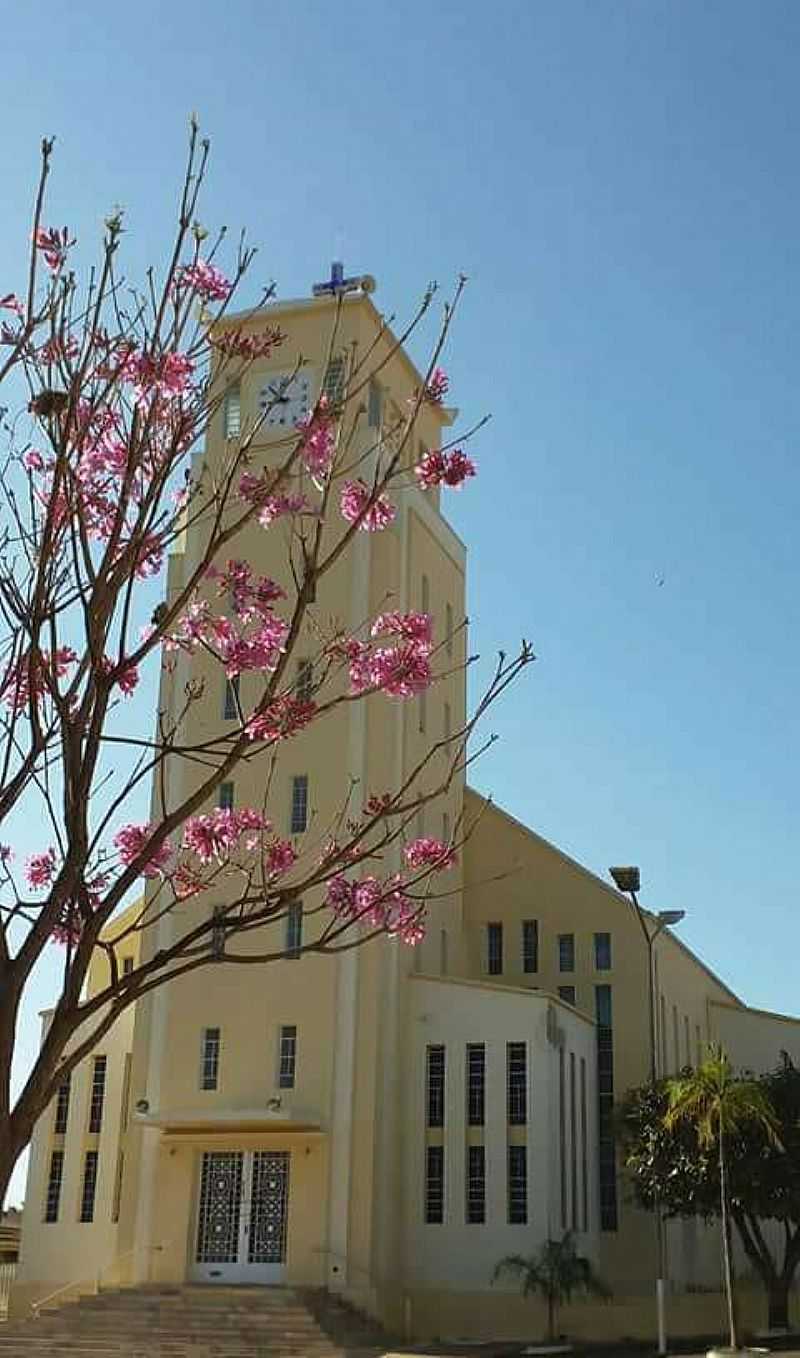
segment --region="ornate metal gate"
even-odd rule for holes
[[[289,1151],[209,1151],[202,1154],[199,1181],[196,1240],[192,1273],[194,1277],[206,1281],[235,1282],[280,1282],[285,1274],[289,1168]]]

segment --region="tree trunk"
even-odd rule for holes
[[[731,1254],[731,1239],[726,1171],[724,1133],[722,1115],[720,1111],[719,1130],[719,1155],[721,1220],[723,1255],[723,1275],[727,1306],[730,1348],[736,1349],[738,1345],[734,1305]]]
[[[5,1129],[0,1129],[0,1208],[7,1206],[6,1197],[10,1180],[14,1169],[22,1149],[13,1142],[9,1133],[10,1129],[7,1125]]]
[[[790,1282],[785,1276],[779,1275],[770,1281],[768,1289],[768,1329],[788,1329],[789,1323],[788,1311]]]

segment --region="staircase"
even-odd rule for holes
[[[377,1328],[341,1304],[319,1293],[299,1295],[286,1288],[167,1286],[107,1291],[51,1311],[44,1310],[36,1319],[8,1323],[0,1328],[0,1358],[32,1358],[36,1355],[58,1355],[67,1358],[311,1358],[377,1358],[386,1351]]]

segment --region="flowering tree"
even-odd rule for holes
[[[395,518],[392,491],[413,478],[422,490],[461,485],[476,474],[472,460],[453,444],[413,459],[415,425],[426,402],[442,404],[448,385],[438,361],[464,281],[446,308],[425,378],[399,421],[363,459],[352,457],[353,436],[377,359],[352,364],[336,401],[320,397],[308,418],[265,457],[258,441],[268,410],[227,443],[222,465],[207,466],[196,449],[228,386],[285,341],[282,333],[224,321],[253,253],[242,243],[227,277],[220,265],[224,232],[212,241],[195,219],[209,151],[193,124],[173,246],[161,281],[151,270],[144,291],[133,290],[118,272],[122,218],[108,218],[99,264],[82,287],[71,270],[71,232],[43,225],[52,142],[44,142],[26,287],[0,297],[0,378],[4,392],[26,387],[27,410],[3,422],[8,444],[0,470],[5,523],[0,534],[0,817],[5,829],[0,855],[0,1202],[17,1158],[59,1083],[131,1003],[164,983],[212,961],[269,962],[285,955],[266,926],[286,918],[290,903],[316,888],[324,918],[303,949],[332,953],[383,933],[416,944],[467,832],[459,822],[448,843],[411,834],[418,806],[444,793],[473,756],[466,746],[476,721],[533,656],[526,643],[512,660],[501,654],[488,688],[465,727],[434,743],[401,785],[387,791],[342,787],[341,805],[312,854],[276,832],[269,814],[270,772],[283,741],[356,701],[400,702],[429,688],[447,668],[428,615],[385,610],[353,635],[315,620],[318,652],[301,688],[292,659],[320,583],[360,531],[380,532]],[[188,719],[204,693],[194,681],[159,716],[154,738],[119,719],[150,657],[169,670],[195,654],[217,667],[237,696],[239,675],[255,676],[259,697],[224,730],[192,746]],[[40,1053],[15,1103],[9,1088],[18,1011],[36,962],[54,941],[63,951],[62,984]],[[284,578],[265,578],[237,553],[237,539],[279,523],[287,545]],[[262,805],[208,811],[216,789],[240,764],[256,760],[264,772]],[[143,935],[140,962],[126,975],[118,967],[120,942],[101,932],[143,878],[146,892],[127,931]],[[152,588],[173,545],[187,530],[200,547],[186,576],[153,611]],[[167,947],[147,946],[146,936],[177,903],[197,900]],[[22,818],[45,829],[41,848],[18,865],[11,843]],[[188,759],[199,772],[191,794],[176,802],[167,795],[169,768]],[[108,957],[108,982],[89,998],[83,993],[87,970],[99,949]],[[148,821],[132,820],[127,805],[152,783],[158,812]],[[262,928],[265,949],[236,955],[237,937]],[[387,350],[405,341],[433,300],[431,288],[405,332]]]

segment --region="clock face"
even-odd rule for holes
[[[311,408],[312,381],[310,372],[305,369],[293,375],[291,372],[270,374],[259,392],[258,403],[260,412],[266,411],[265,425],[269,428],[278,429],[290,429],[307,416]]]

